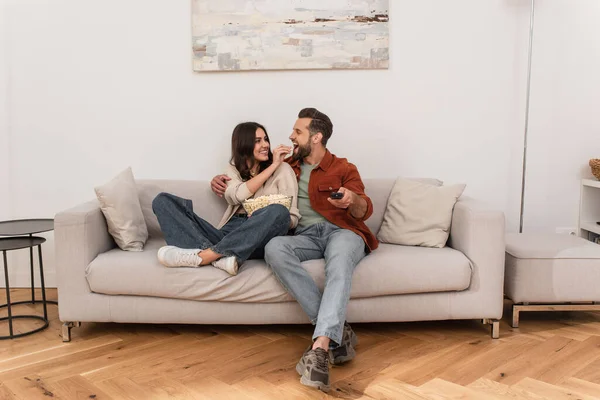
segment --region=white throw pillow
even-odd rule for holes
[[[445,246],[448,239],[454,205],[462,194],[466,186],[462,184],[443,186],[437,186],[413,180],[402,178],[397,178],[389,198],[382,225],[377,236],[380,242],[405,245],[441,248]]]
[[[133,251],[142,251],[145,244],[148,238],[148,233],[146,223],[141,208],[136,185],[131,168],[129,167],[106,184],[94,188],[98,199],[101,205],[101,209],[106,219],[109,233],[111,234],[117,244],[122,250]]]

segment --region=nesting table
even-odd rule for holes
[[[47,328],[49,324],[47,310],[47,304],[57,304],[56,301],[46,300],[45,286],[43,268],[42,245],[46,240],[45,238],[36,236],[34,234],[50,231],[54,229],[54,221],[51,219],[20,219],[22,220],[0,221],[0,251],[2,254],[4,269],[5,286],[7,302],[0,305],[0,309],[7,308],[8,316],[0,318],[0,321],[8,321],[9,329],[9,335],[0,336],[0,340],[5,339],[12,339],[32,334]],[[29,249],[30,257],[31,292],[31,300],[15,302],[11,302],[10,295],[10,289],[7,256],[7,252],[21,249]],[[43,310],[43,316],[37,315],[14,315],[11,307],[21,304],[35,304],[41,301],[35,297],[34,280],[34,247],[37,247],[40,273],[40,279]],[[15,334],[13,327],[13,319],[35,319],[40,320],[45,323],[41,326],[25,332]]]

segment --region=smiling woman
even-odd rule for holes
[[[270,141],[264,126],[255,122],[245,122],[236,126],[232,135],[232,150],[231,161],[238,171],[241,177],[246,180],[267,168],[273,162],[273,155],[270,149]]]
[[[289,165],[283,161],[291,147],[281,145],[271,151],[269,138],[265,126],[255,122],[245,122],[237,125],[233,131],[231,144],[232,154],[226,173],[229,179],[224,196],[229,205],[217,228],[194,213],[194,208],[191,200],[181,198],[169,193],[161,193],[154,200],[152,205],[167,244],[158,250],[158,259],[165,267],[196,267],[212,265],[232,275],[236,275],[240,264],[251,258],[263,258],[265,244],[274,237],[287,234],[290,229],[296,227],[300,217],[297,206],[297,183],[295,174]],[[269,199],[279,196],[290,200],[286,202],[277,201],[264,203],[248,212],[242,205],[250,199]]]

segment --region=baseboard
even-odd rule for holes
[[[9,272],[9,281],[11,289],[18,288],[31,288],[31,281],[30,274],[29,270],[25,271],[18,270],[12,273]],[[44,271],[44,275],[45,285],[46,288],[56,288],[56,271]],[[36,271],[34,285],[37,288],[41,287],[39,276],[39,271],[40,270]],[[5,284],[4,273],[0,273],[0,288],[5,288]]]

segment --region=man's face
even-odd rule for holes
[[[294,146],[293,157],[294,160],[300,160],[310,155],[312,150],[311,143],[311,138],[310,133],[308,127],[312,120],[311,118],[298,118],[293,128],[293,131],[289,138],[292,142]]]

